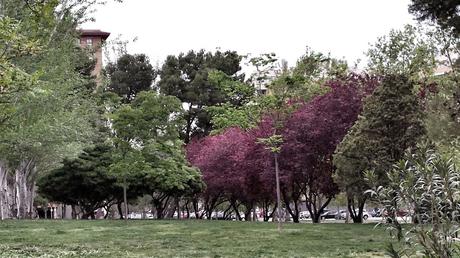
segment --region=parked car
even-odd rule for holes
[[[410,211],[404,209],[400,209],[396,211],[396,217],[402,217],[400,218],[406,217],[411,215],[410,212]],[[388,216],[388,213],[385,209],[383,212],[383,216],[384,216],[387,223],[391,223],[392,221],[391,217]]]
[[[133,212],[131,213],[129,213],[127,217],[129,218],[127,219],[142,219],[142,215],[141,213]]]
[[[375,208],[371,210],[370,215],[373,217],[381,217],[383,214],[382,215],[383,211],[383,210],[379,208]]]
[[[347,211],[346,210],[342,210],[338,213],[336,213],[335,219],[341,220],[345,220],[346,219],[346,215]],[[370,217],[371,217],[369,213],[365,210],[363,210],[363,214],[362,216],[364,220],[366,220]],[[358,213],[358,210],[357,210],[354,212]]]
[[[398,209],[396,213],[398,217],[405,217],[409,215],[411,213],[407,210],[403,209]]]
[[[342,220],[346,219],[346,210],[341,210],[336,214],[335,219],[338,220]]]
[[[366,220],[370,217],[368,212],[365,210],[363,210],[363,215],[362,216],[364,220]]]
[[[309,211],[303,211],[299,212],[299,219],[302,220],[306,220],[310,218],[310,215]]]
[[[337,211],[325,211],[327,212],[323,212],[320,216],[321,221],[322,220],[327,219],[334,219],[336,217],[337,213]]]

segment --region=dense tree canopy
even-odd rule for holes
[[[150,63],[148,57],[143,54],[134,55],[126,54],[120,57],[119,57],[116,63],[110,63],[106,66],[105,70],[110,80],[110,84],[106,87],[110,91],[115,93],[120,96],[125,103],[131,102],[139,92],[152,89],[152,84],[156,76],[156,72]]]
[[[426,40],[426,36],[422,27],[418,27],[407,25],[402,30],[391,30],[388,35],[384,35],[377,40],[366,53],[369,60],[367,70],[372,73],[379,75],[390,74],[403,74],[409,76],[415,80],[420,80],[425,79],[432,75],[436,64],[436,46],[432,41]]]
[[[264,149],[262,145],[257,144],[256,132],[246,132],[237,128],[230,128],[220,134],[194,140],[187,147],[187,156],[191,163],[200,169],[203,174],[203,179],[206,184],[206,190],[202,195],[208,217],[219,204],[225,201],[229,201],[229,206],[234,212],[239,219],[240,216],[238,207],[243,206],[246,217],[249,220],[249,212],[253,209],[255,204],[270,203],[273,199],[273,188],[272,165],[270,161],[267,157],[270,153]],[[267,179],[267,172],[271,178]]]
[[[413,0],[410,9],[419,19],[437,21],[437,26],[406,26],[377,39],[367,52],[368,64],[361,74],[352,74],[346,61],[308,49],[292,67],[272,53],[242,56],[233,51],[194,51],[168,56],[159,71],[153,68],[146,54],[124,54],[105,68],[107,80],[96,80],[91,76],[95,63],[92,52],[74,45],[79,36],[78,26],[91,19],[88,15],[99,0],[34,1],[0,0],[0,153],[0,217],[29,218],[33,216],[35,192],[53,201],[80,207],[85,218],[92,217],[95,209],[118,203],[120,216],[123,202],[128,213],[128,202],[141,197],[156,218],[182,216],[181,207],[199,218],[211,218],[220,210],[225,217],[248,220],[258,212],[266,222],[271,218],[281,221],[289,214],[294,222],[299,222],[300,211],[306,207],[314,222],[319,222],[321,214],[340,190],[347,194],[348,208],[355,222],[361,222],[363,207],[368,197],[364,193],[369,187],[363,173],[371,171],[380,185],[387,186],[387,171],[402,157],[404,152],[427,137],[441,153],[453,156],[453,161],[458,163],[460,151],[460,119],[458,1]],[[241,72],[241,63],[245,57],[253,73],[248,78]]]
[[[348,195],[350,212],[354,221],[361,221],[362,211],[366,198],[364,192],[368,187],[363,179],[365,170],[374,170],[383,184],[385,184],[385,172],[391,168],[393,164],[401,159],[408,148],[413,147],[425,132],[423,125],[423,117],[419,102],[413,91],[413,85],[406,77],[398,75],[391,75],[384,78],[381,85],[365,101],[363,111],[357,122],[353,126],[339,145],[334,156],[334,164],[337,168],[337,174],[336,181]],[[360,210],[355,213],[355,208]]]
[[[120,107],[113,115],[113,128],[115,132],[114,142],[116,147],[115,154],[116,160],[111,166],[111,171],[118,179],[120,183],[126,190],[133,182],[140,181],[144,183],[144,193],[152,195],[154,199],[160,195],[183,194],[198,191],[203,187],[200,175],[196,169],[189,167],[182,150],[182,142],[178,138],[182,119],[180,115],[181,105],[178,99],[172,96],[165,96],[152,92],[141,92],[131,104]],[[156,207],[159,219],[164,215],[159,203]]]
[[[70,205],[79,205],[84,213],[82,218],[94,217],[94,211],[99,208],[105,207],[110,203],[120,198],[122,191],[121,187],[116,185],[116,178],[109,174],[109,167],[112,163],[112,146],[100,144],[92,148],[88,148],[75,160],[63,160],[63,166],[50,172],[50,173],[40,178],[38,185],[40,194],[52,201],[59,202]]]
[[[409,11],[416,16],[418,20],[424,21],[425,20],[429,20],[433,21],[437,23],[441,26],[446,29],[454,29],[457,34],[460,33],[460,22],[459,7],[460,3],[456,0],[413,0],[409,7]]]
[[[203,136],[209,134],[212,128],[210,120],[210,115],[206,112],[205,107],[212,106],[226,101],[227,92],[233,89],[222,89],[211,83],[208,79],[208,75],[211,70],[217,70],[222,72],[226,75],[236,78],[240,67],[241,56],[234,51],[218,52],[213,53],[202,50],[197,52],[191,50],[186,54],[181,53],[177,56],[168,56],[160,71],[161,80],[158,85],[162,94],[175,96],[186,105],[184,116],[186,123],[181,133],[181,137],[187,144],[193,136]]]
[[[291,191],[305,193],[306,204],[314,221],[318,222],[321,213],[338,191],[338,187],[332,179],[335,169],[332,163],[332,156],[337,146],[354,123],[362,109],[362,99],[373,91],[379,82],[378,77],[362,76],[352,74],[346,79],[329,81],[327,85],[331,88],[329,92],[310,101],[297,109],[287,121],[283,134],[284,141],[280,158],[282,175],[289,174],[291,182]]]
[[[87,7],[92,4],[87,1],[70,1],[61,4],[57,1],[39,1],[30,6],[24,1],[2,1],[0,37],[7,47],[1,61],[2,69],[0,73],[0,97],[1,103],[0,122],[0,158],[2,166],[0,178],[7,172],[8,180],[2,180],[0,198],[4,197],[4,189],[17,191],[14,210],[16,214],[9,214],[21,218],[31,216],[33,212],[33,201],[36,189],[35,182],[40,174],[56,167],[63,157],[75,157],[85,145],[90,143],[96,134],[93,122],[97,116],[95,99],[88,87],[93,82],[84,72],[89,58],[83,50],[75,47],[75,40],[78,36],[75,26],[85,18]],[[17,183],[10,187],[6,183],[12,177],[16,178]],[[73,16],[74,12],[80,12],[78,16]]]

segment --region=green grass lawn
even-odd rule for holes
[[[0,221],[0,257],[380,257],[384,255],[384,244],[390,239],[383,228],[373,229],[374,225],[368,224],[361,225],[345,224],[285,224],[281,234],[277,233],[276,224],[270,223],[260,223],[221,221],[156,221],[152,220],[123,222],[111,220],[83,221],[58,220],[54,221]]]

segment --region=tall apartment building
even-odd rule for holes
[[[91,48],[94,52],[94,57],[96,58],[96,62],[95,67],[92,73],[93,76],[99,77],[102,70],[103,65],[102,58],[102,45],[106,39],[110,36],[110,33],[99,30],[80,30],[80,46],[83,48]]]

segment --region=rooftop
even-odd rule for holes
[[[82,37],[83,36],[99,36],[104,40],[108,38],[110,34],[109,32],[105,32],[100,30],[90,30],[82,29],[80,30],[79,31]]]

